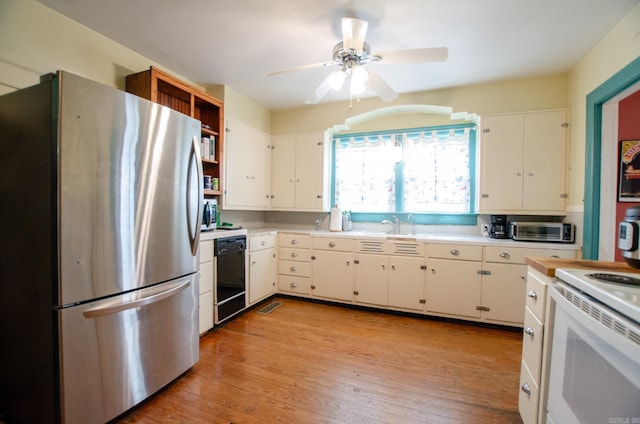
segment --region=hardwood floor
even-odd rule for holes
[[[276,298],[282,305],[267,315],[259,314],[256,308],[202,337],[199,363],[168,387],[120,419],[121,423],[412,423],[521,423],[517,408],[522,332],[511,331],[358,310],[285,298]]]

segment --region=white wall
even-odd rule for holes
[[[570,90],[569,88],[570,105],[572,117],[570,170],[570,193],[574,193],[569,200],[570,207],[575,210],[582,210],[583,204],[585,164],[586,122],[586,99],[587,95],[635,59],[640,56],[640,3],[633,10],[622,19],[620,23],[585,56],[578,63],[570,72],[569,76]]]

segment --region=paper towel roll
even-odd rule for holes
[[[335,207],[331,209],[330,220],[330,231],[342,231],[342,210],[336,206],[337,207]]]

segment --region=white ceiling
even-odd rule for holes
[[[370,22],[366,40],[371,46],[372,52],[415,48],[447,46],[450,58],[444,63],[416,64],[370,64],[391,87],[400,94],[497,80],[563,72],[567,71],[616,25],[640,0],[302,0],[38,0],[43,4],[145,56],[166,68],[202,85],[225,84],[272,110],[300,107],[318,85],[333,69],[322,68],[288,73],[267,77],[268,73],[285,68],[332,60],[332,47],[341,40],[340,17],[356,17]],[[346,87],[341,93],[331,92],[322,102],[348,99]],[[368,90],[362,97],[373,96]]]

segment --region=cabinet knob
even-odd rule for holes
[[[394,270],[395,272],[396,267],[395,269],[395,265],[393,265],[391,266],[392,270]]]
[[[525,333],[533,338],[535,334],[534,329],[531,327],[527,327],[524,331]]]
[[[383,263],[381,266],[383,271],[384,269],[385,271],[386,267]]]
[[[293,288],[296,288],[297,287],[297,283],[293,282],[289,285]]]
[[[505,252],[502,253],[501,252],[499,256],[504,259],[508,259],[510,258],[510,254]]]
[[[526,276],[525,275],[521,275],[520,277],[521,279],[526,281]]]
[[[321,199],[323,197],[321,195],[317,195],[317,199]]]
[[[455,256],[459,256],[460,252],[456,249],[452,249],[451,251],[450,249],[450,253]]]
[[[261,243],[262,246],[265,246],[267,243],[264,239]]]
[[[291,255],[291,257],[296,258],[298,256],[296,252],[292,252]]]
[[[294,240],[291,240],[291,244],[294,245],[296,245],[298,243],[296,239],[292,239]]]
[[[335,245],[335,242],[330,242],[329,245],[329,247],[335,247],[336,243]]]
[[[537,292],[533,290],[530,290],[527,294],[528,297],[534,299],[532,300],[537,300]]]
[[[533,171],[529,171],[528,174],[528,176],[534,176],[534,172]]]
[[[292,266],[291,268],[290,266],[290,271],[293,272],[294,272],[298,269],[294,266]]]
[[[524,383],[521,387],[521,390],[528,395],[531,395],[531,389],[528,383]]]
[[[522,172],[519,171],[517,172],[516,173],[517,176],[522,176]]]

